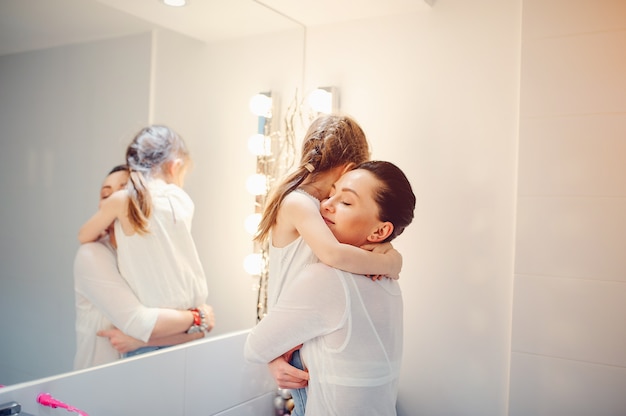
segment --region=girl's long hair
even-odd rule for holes
[[[140,234],[148,233],[148,222],[152,209],[152,199],[147,187],[147,180],[158,171],[165,172],[166,164],[178,158],[189,159],[189,154],[187,148],[182,138],[170,128],[162,125],[153,125],[144,128],[137,133],[126,151],[126,161],[130,172],[128,190],[129,194],[128,209],[128,218],[135,231]]]
[[[370,155],[369,146],[364,132],[357,122],[349,116],[341,115],[323,115],[314,120],[308,129],[303,141],[301,159],[298,167],[278,184],[269,197],[264,209],[258,230],[254,237],[255,241],[263,242],[268,238],[271,229],[276,221],[280,206],[286,195],[297,189],[307,177],[311,176],[313,182],[318,174],[349,163],[359,164],[369,159]]]

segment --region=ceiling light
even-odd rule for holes
[[[182,7],[186,5],[187,4],[187,0],[162,0],[163,3],[168,6],[177,7]]]

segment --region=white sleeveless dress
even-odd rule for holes
[[[206,302],[208,294],[207,281],[191,233],[191,226],[194,210],[193,202],[186,192],[176,185],[168,184],[161,180],[151,180],[148,185],[153,205],[152,214],[149,219],[149,233],[142,234],[125,235],[118,220],[115,224],[119,270],[142,304],[149,307],[184,309],[192,308]]]

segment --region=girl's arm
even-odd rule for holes
[[[351,245],[338,242],[324,221],[316,206],[310,202],[309,197],[293,191],[285,199],[281,208],[281,218],[288,218],[321,262],[333,267],[353,273],[367,275],[384,275],[398,279],[402,264],[402,258],[399,252],[394,249],[389,250],[384,253],[371,252]]]
[[[128,195],[126,190],[122,190],[114,193],[108,198],[101,201],[98,211],[81,227],[78,234],[78,238],[81,244],[98,240],[111,224],[125,212]]]

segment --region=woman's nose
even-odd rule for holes
[[[322,201],[321,206],[322,210],[329,211],[331,211],[333,208],[333,198],[331,197]]]

